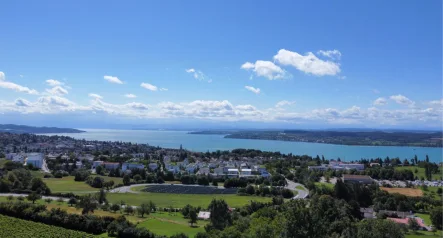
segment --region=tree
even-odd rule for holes
[[[64,202],[64,199],[60,197],[60,198],[57,199],[57,201],[60,205],[61,204]]]
[[[403,238],[404,234],[399,226],[393,222],[389,220],[375,219],[363,219],[357,226],[358,231],[357,233],[357,237],[362,238],[384,237],[395,238]]]
[[[126,186],[130,184],[130,176],[128,175],[124,175],[123,178],[123,184]]]
[[[78,204],[77,203],[77,199],[74,197],[72,197],[68,200],[68,204],[71,206]]]
[[[104,171],[104,168],[100,165],[98,165],[95,170],[96,170],[96,173],[100,175],[103,175]]]
[[[150,213],[150,206],[147,204],[144,203],[140,205],[137,209],[137,213],[143,218],[145,214],[149,215]]]
[[[208,208],[208,209],[210,213],[210,221],[213,228],[218,230],[222,230],[228,226],[232,224],[232,220],[231,216],[229,212],[229,208],[227,204],[223,199],[217,200],[218,199],[213,199],[210,204]]]
[[[115,181],[111,180],[106,182],[103,184],[103,188],[104,187],[108,190],[109,190],[114,186],[114,182]]]
[[[441,187],[440,186],[437,190],[437,194],[442,195],[443,191]]]
[[[441,207],[435,207],[435,208],[431,210],[430,214],[430,218],[433,226],[440,230],[442,230],[443,226],[442,224],[443,222],[443,207],[439,206]]]
[[[99,204],[102,204],[107,201],[106,195],[106,191],[105,193],[104,189],[100,189],[99,193],[97,195],[97,199]]]
[[[82,208],[82,214],[87,214],[90,212],[94,213],[92,212],[98,208],[98,202],[94,196],[90,194],[89,194],[81,197],[76,205],[77,208]]]
[[[30,202],[31,200],[34,205],[35,201],[41,199],[41,195],[35,192],[33,192],[27,196],[27,198]]]
[[[214,179],[212,182],[213,187],[214,186],[218,186],[217,180]]]
[[[128,205],[126,205],[124,209],[124,212],[127,214],[133,214],[134,212],[134,210],[132,206]]]
[[[11,201],[15,198],[11,195],[9,195],[8,197],[7,195],[7,200],[10,201]]]
[[[17,199],[19,201],[23,201],[24,199],[24,197],[22,196],[18,196]]]
[[[156,206],[154,202],[150,201],[149,202],[149,206],[150,212],[155,212],[156,210]]]
[[[414,231],[414,232],[418,230],[420,227],[418,223],[415,218],[409,218],[408,221],[408,228]]]
[[[191,227],[195,224],[197,223],[197,213],[195,208],[192,208],[189,212],[189,222],[191,226]]]
[[[120,210],[120,206],[117,204],[112,204],[110,208],[110,210],[114,212],[115,213]]]
[[[45,201],[48,205],[49,204],[53,201],[51,198],[46,198]]]
[[[136,182],[139,182],[141,179],[142,181],[142,179],[141,175],[137,174],[133,177]]]

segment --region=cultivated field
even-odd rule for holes
[[[17,238],[33,238],[31,237],[50,238],[62,237],[69,238],[75,238],[94,237],[93,235],[86,233],[48,225],[31,221],[24,220],[6,216],[0,215],[0,237]]]
[[[423,191],[419,189],[409,188],[394,188],[380,187],[380,189],[381,189],[388,192],[389,193],[397,193],[402,194],[408,196],[415,197],[419,197],[423,196]]]

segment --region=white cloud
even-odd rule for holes
[[[284,100],[283,101],[279,101],[275,106],[276,107],[281,107],[293,105],[297,102],[293,101],[290,101]]]
[[[160,88],[159,91],[168,91],[168,89],[166,88]]]
[[[113,76],[109,76],[105,75],[104,78],[106,80],[111,83],[119,84],[123,84],[123,82],[117,77]]]
[[[194,78],[199,80],[202,81],[207,81],[209,83],[213,82],[212,81],[212,79],[208,78],[202,71],[194,69],[195,68],[189,68],[191,69],[186,69],[185,71],[190,74],[192,74]]]
[[[68,94],[68,91],[62,87],[60,86],[56,86],[50,89],[46,89],[47,92],[53,95],[64,95]]]
[[[377,98],[373,103],[373,105],[378,106],[382,106],[387,104],[387,100],[385,98],[381,97]]]
[[[93,93],[89,93],[88,96],[93,98],[96,99],[101,99],[104,98],[100,95]]]
[[[46,83],[50,86],[53,87],[62,85],[62,83],[60,81],[52,79],[48,79],[47,81],[46,79]]]
[[[429,102],[430,105],[441,106],[443,106],[443,98],[439,100],[434,100]]]
[[[251,86],[245,86],[246,89],[256,94],[260,94],[260,89],[259,88],[255,88]]]
[[[406,97],[400,94],[391,96],[390,95],[390,99],[394,101],[399,104],[413,106],[415,103],[413,101]]]
[[[289,75],[284,70],[270,61],[266,61],[258,60],[254,63],[248,62],[244,63],[241,67],[241,69],[248,70],[252,70],[258,76],[264,77],[270,80],[272,80],[281,79],[286,77]]]
[[[327,50],[325,51],[321,50],[316,53],[324,56],[335,60],[340,60],[341,58],[341,54],[342,56],[341,52],[335,49],[333,50]]]
[[[140,86],[151,91],[156,91],[158,90],[157,86],[151,85],[153,84],[145,83],[141,83],[141,84]]]
[[[28,107],[32,105],[31,102],[28,101],[24,99],[19,98],[15,100],[15,105],[21,107]]]
[[[326,61],[322,60],[317,57],[311,52],[306,53],[306,55],[302,55],[296,52],[289,51],[284,49],[278,51],[277,55],[274,56],[274,60],[280,64],[285,65],[290,65],[301,71],[305,73],[310,74],[317,76],[323,76],[327,75],[334,76],[339,74],[341,70],[340,68],[340,64],[330,61]]]
[[[125,97],[130,98],[136,98],[136,95],[132,94],[126,94]]]
[[[37,95],[38,93],[36,90],[26,87],[10,82],[6,81],[5,73],[0,71],[0,88],[3,88],[12,90],[18,92],[22,92],[24,93]]]

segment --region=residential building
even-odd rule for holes
[[[40,169],[41,167],[42,169],[43,161],[44,157],[42,153],[29,153],[27,154],[26,165],[31,164],[35,167]]]
[[[112,169],[116,169],[120,167],[120,164],[118,163],[108,162],[104,162],[102,165],[108,170]]]
[[[363,218],[369,219],[373,219],[376,218],[375,213],[373,209],[374,208],[362,208],[364,207],[360,208],[360,212],[361,212]]]
[[[210,216],[211,212],[205,211],[200,211],[198,214],[198,219],[207,220],[211,217]]]
[[[252,170],[250,169],[243,168],[242,170],[241,168],[241,172],[240,175],[243,176],[252,176]]]
[[[158,164],[156,163],[150,163],[148,166],[148,167],[150,171],[154,171],[158,169]]]
[[[103,165],[104,162],[102,161],[93,161],[92,168],[93,169],[95,169],[97,166],[102,165]]]
[[[235,168],[231,168],[233,169],[228,169],[228,174],[227,172],[228,177],[238,177],[239,175],[239,170]]]
[[[126,170],[139,169],[143,169],[146,167],[142,164],[134,163],[123,163],[122,166],[122,171],[125,172]]]
[[[200,168],[198,172],[196,173],[198,174],[202,174],[207,175],[211,172],[210,171],[209,167],[203,167],[205,168]]]

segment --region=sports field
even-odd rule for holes
[[[421,189],[407,188],[394,188],[380,187],[380,189],[381,189],[388,192],[389,193],[397,193],[402,194],[408,196],[415,197],[419,197],[423,196],[423,192]]]
[[[183,218],[180,213],[174,213],[170,214],[166,212],[161,213],[157,212],[149,215],[149,219],[142,222],[137,225],[139,227],[144,227],[156,234],[170,236],[179,233],[183,232],[190,237],[194,237],[198,232],[204,232],[204,226],[209,222],[199,220],[197,224],[193,227],[190,227],[187,219]]]
[[[133,205],[139,205],[148,201],[152,201],[159,207],[168,207],[181,208],[188,204],[195,206],[207,207],[214,198],[223,199],[227,202],[230,207],[241,207],[249,203],[251,200],[263,202],[267,202],[271,201],[271,198],[262,197],[254,196],[239,196],[235,194],[211,195],[182,194],[155,193],[142,192],[137,194],[133,193],[108,193],[107,197],[110,203],[117,203],[123,200],[128,204]]]

